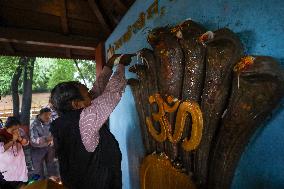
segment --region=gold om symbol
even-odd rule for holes
[[[152,113],[152,117],[146,117],[146,122],[149,132],[153,137],[153,138],[159,142],[163,142],[167,139],[172,143],[176,144],[180,141],[184,130],[186,118],[190,114],[192,118],[192,123],[191,136],[188,140],[188,137],[185,138],[182,143],[182,147],[187,151],[195,150],[198,146],[201,140],[202,135],[203,123],[202,113],[199,106],[196,102],[189,101],[187,100],[183,102],[172,97],[173,96],[167,96],[166,103],[160,95],[161,94],[156,94],[149,97],[149,103],[151,104],[156,103],[158,107],[158,112]],[[177,115],[175,125],[175,129],[172,135],[172,128],[167,116],[167,113],[171,113],[177,111]],[[159,122],[160,128],[160,132],[157,131],[153,125],[152,120]],[[168,104],[174,104],[171,106]]]

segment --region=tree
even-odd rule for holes
[[[88,87],[91,87],[96,77],[96,69],[95,62],[87,60],[76,60],[77,66],[74,62],[74,60],[43,58],[36,58],[34,65],[33,85],[32,88],[33,92],[48,92],[57,84],[64,81],[77,80],[83,83],[86,83]],[[0,95],[5,96],[13,93],[12,86],[17,86],[18,91],[15,91],[21,94],[23,93],[23,78],[21,73],[20,75],[20,71],[23,71],[23,68],[19,66],[20,57],[0,56]],[[18,76],[14,73],[18,73],[19,77],[18,81],[18,85],[11,85],[11,76]],[[79,69],[82,73],[80,75]],[[85,82],[84,81],[82,78],[84,78]]]
[[[80,74],[75,74],[78,76],[75,76],[77,80],[78,80],[83,83],[83,81],[82,77],[84,77],[85,82],[86,80],[87,87],[91,87],[96,78],[96,65],[94,61],[84,60],[76,60],[77,64],[80,69],[81,75],[78,70],[78,73]]]
[[[12,93],[13,103],[13,114],[19,118],[24,125],[29,125],[30,117],[31,102],[32,98],[32,92],[47,92],[60,82],[75,80],[77,80],[83,83],[86,83],[88,87],[91,87],[96,77],[96,73],[95,64],[93,61],[82,60],[39,58],[20,57],[16,57],[0,56],[0,95],[4,96]],[[22,107],[20,107],[19,98],[19,94],[23,94],[22,102]]]
[[[17,68],[19,60],[19,57],[18,57],[0,56],[0,71],[1,69],[0,76],[0,95],[3,96],[10,94],[11,94],[11,77],[14,73],[16,68]]]
[[[74,62],[80,77],[83,81],[86,86],[87,84],[85,78],[80,67],[79,68],[79,64],[77,60],[74,60]]]
[[[51,89],[56,85],[61,82],[76,80],[81,82],[82,83],[87,84],[88,87],[91,87],[96,78],[96,67],[95,62],[87,60],[81,60],[61,59],[56,59],[54,62],[53,66],[54,66],[51,70],[51,76],[48,83],[48,89]]]
[[[30,113],[32,97],[32,89],[33,77],[34,63],[36,59],[36,58],[21,57],[18,62],[18,64],[14,72],[13,77],[11,83],[12,94],[13,104],[13,115],[19,118],[20,118],[22,124],[25,125],[29,125],[30,119]],[[22,75],[23,72],[23,93],[22,100],[21,115],[19,111],[20,110],[19,103],[19,82]]]
[[[22,101],[21,114],[20,119],[21,117],[21,123],[24,125],[29,125],[30,123],[30,114],[32,99],[32,91],[33,77],[34,65],[36,58],[28,58],[28,59],[24,67],[23,84],[23,94]]]
[[[55,59],[47,58],[37,58],[34,66],[33,85],[33,92],[48,92],[48,83],[52,75],[52,73],[56,66],[56,61]]]
[[[22,57],[18,60],[18,64],[13,75],[11,83],[11,87],[13,103],[13,115],[17,117],[18,118],[20,118],[20,112],[19,93],[19,82],[22,72],[23,68],[27,61],[27,59],[26,57]]]
[[[75,77],[74,77],[76,70],[73,60],[62,59],[59,59],[55,60],[54,68],[51,71],[52,73],[50,78],[48,82],[48,89],[50,89],[51,90],[57,84],[62,82],[75,80]]]

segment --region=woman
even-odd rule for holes
[[[66,82],[58,84],[51,92],[51,102],[56,111],[61,115],[52,123],[51,130],[54,137],[54,142],[60,165],[60,174],[64,185],[71,189],[75,189],[79,188],[86,189],[122,189],[121,168],[121,154],[118,143],[105,124],[109,116],[119,102],[126,85],[125,73],[125,66],[129,65],[131,61],[131,55],[122,55],[116,62],[113,57],[104,68],[102,72],[99,76],[90,94],[87,87],[77,82]],[[112,67],[115,62],[119,64],[116,71],[111,78]]]
[[[0,182],[1,187],[6,189],[10,189],[18,188],[26,182],[28,181],[28,171],[26,165],[25,157],[24,152],[22,146],[26,146],[30,142],[24,137],[24,131],[19,129],[20,125],[20,121],[15,117],[8,117],[4,128],[0,129],[0,171],[2,175],[2,178]]]

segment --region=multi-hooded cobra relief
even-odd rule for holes
[[[265,56],[250,56],[244,54],[243,45],[237,36],[230,30],[225,28],[214,31],[208,31],[198,23],[188,20],[174,27],[164,27],[156,28],[148,34],[148,41],[153,50],[143,49],[137,53],[142,61],[131,67],[130,71],[136,73],[137,79],[130,80],[131,86],[137,109],[145,148],[147,154],[141,166],[141,185],[142,189],[148,189],[157,187],[164,188],[179,188],[183,185],[187,188],[201,188],[226,189],[230,187],[236,166],[243,151],[253,133],[267,118],[279,103],[284,93],[284,75],[281,66],[273,58]]]

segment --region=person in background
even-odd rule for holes
[[[58,173],[56,165],[55,152],[53,145],[53,139],[49,130],[50,129],[51,111],[49,108],[42,108],[39,114],[33,122],[30,127],[30,143],[32,147],[31,150],[31,156],[33,164],[34,172],[32,173],[40,175],[41,179],[47,178],[46,177],[44,173],[44,161],[45,163],[48,177],[54,176],[58,176]]]
[[[0,171],[1,175],[0,182],[0,188],[7,189],[14,189],[18,188],[26,182],[28,181],[28,171],[26,165],[25,157],[24,152],[22,146],[25,146],[29,144],[29,141],[23,130],[19,129],[20,125],[20,121],[15,117],[8,117],[4,128],[0,129]]]
[[[94,84],[93,89],[89,92],[86,86],[76,81],[59,83],[51,92],[51,101],[52,105],[59,114],[59,117],[52,123],[51,130],[54,137],[54,142],[59,161],[60,173],[63,185],[70,189],[75,189],[80,188],[87,189],[91,188],[102,189],[122,189],[121,164],[121,154],[118,143],[113,135],[109,130],[105,123],[112,112],[119,102],[121,98],[127,83],[125,76],[125,66],[130,64],[132,55],[117,55],[110,59]],[[112,77],[112,66],[117,63],[118,65],[115,72]]]
[[[49,103],[46,107],[50,108],[51,112],[51,122],[58,118],[58,114],[57,113],[52,106],[52,105],[49,101]]]
[[[2,119],[0,119],[0,129],[4,127]]]

